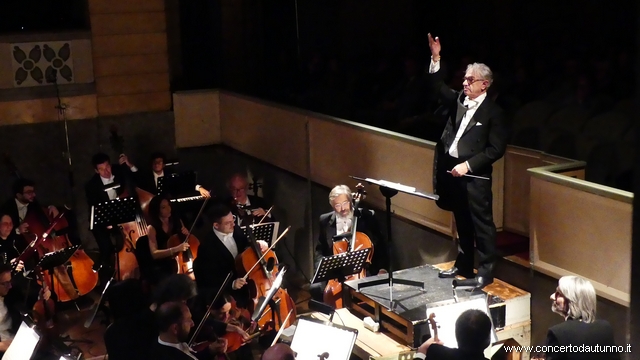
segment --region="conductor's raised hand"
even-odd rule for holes
[[[431,34],[429,32],[428,37],[429,45],[431,52],[432,56],[434,60],[438,60],[440,56],[441,46],[440,41],[438,37],[433,38]]]

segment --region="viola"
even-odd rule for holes
[[[371,240],[365,233],[356,231],[358,221],[358,217],[354,216],[352,228],[352,240],[349,242],[344,239],[333,243],[333,255],[355,251],[367,248],[371,249],[366,261],[370,264],[373,257],[373,244]],[[342,282],[350,280],[359,279],[366,277],[366,271],[364,268],[360,273],[348,276],[341,282],[342,279],[333,279],[328,281],[324,291],[323,298],[323,302],[336,308],[343,308],[342,286]],[[353,195],[354,203],[353,209],[358,209],[360,201],[365,197],[366,193],[362,184],[356,185],[356,191]]]

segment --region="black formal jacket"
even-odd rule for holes
[[[451,348],[438,344],[431,344],[427,350],[426,356],[426,360],[487,360],[482,353],[468,353],[456,348]]]
[[[108,194],[104,189],[104,185],[101,180],[99,174],[95,173],[91,179],[85,184],[85,193],[88,205],[92,206],[109,200]],[[131,172],[129,168],[125,166],[117,164],[112,164],[112,173],[114,177],[114,182],[120,183],[120,187],[116,188],[116,193],[120,196],[126,189],[129,193],[129,195],[133,196],[132,187]]]
[[[385,240],[380,232],[380,228],[372,210],[360,208],[361,217],[358,220],[357,231],[365,233],[370,239],[374,246],[374,253],[372,263],[368,269],[369,273],[375,275],[381,269],[389,269],[389,263],[387,245]],[[336,223],[336,213],[334,211],[320,215],[319,226],[319,235],[315,250],[314,260],[315,268],[317,268],[322,257],[333,255],[333,237],[337,234]]]
[[[597,320],[592,323],[587,323],[580,321],[570,319],[552,327],[548,331],[546,343],[552,346],[566,346],[570,345],[574,346],[587,345],[593,347],[597,345],[601,347],[606,346],[615,346],[613,330],[610,324],[604,320]],[[615,353],[593,352],[546,352],[546,360],[620,360],[620,354],[616,352]]]
[[[150,351],[150,355],[149,359],[166,360],[193,360],[193,358],[176,348],[168,346],[162,345],[156,342],[155,344],[151,345]]]
[[[505,152],[509,134],[503,111],[488,95],[474,113],[457,145],[458,153],[457,164],[467,161],[471,169],[470,174],[487,177],[491,176],[493,163],[501,158]],[[462,113],[458,113],[458,103],[462,103],[465,97],[464,93],[453,90],[444,83],[442,70],[428,76],[433,87],[446,109],[446,124],[443,132],[436,146],[434,161],[434,191],[441,197],[437,202],[438,206],[446,210],[454,210],[450,194],[453,190],[449,185],[447,180],[453,179],[452,175],[446,172],[456,164],[447,164],[442,160],[455,138],[458,130],[457,121],[462,119]],[[467,191],[474,191],[469,188],[474,186],[475,181],[468,181]]]
[[[248,287],[246,286],[238,290],[232,290],[232,282],[239,277],[236,267],[235,259],[219,238],[216,235],[212,229],[201,239],[197,257],[194,261],[193,267],[196,280],[198,286],[203,292],[214,295],[223,283],[228,273],[232,271],[232,276],[225,290],[232,295],[239,303],[248,296]],[[249,242],[240,227],[236,226],[234,230],[233,236],[237,246],[239,255],[249,246]]]
[[[20,223],[19,213],[15,198],[11,198],[4,203],[0,209],[0,214],[6,214],[10,216],[13,222],[14,227],[18,227]],[[27,205],[27,215],[29,216],[35,212],[35,214],[41,223],[48,224],[49,222],[47,216],[41,206],[37,200]]]
[[[251,205],[248,207],[252,210],[253,209],[261,208],[265,210],[265,213],[271,207],[263,198],[256,196],[252,195],[248,195],[248,198]],[[246,213],[242,213],[245,211],[240,209],[234,205],[234,199],[231,197],[229,197],[227,202],[231,209],[233,214],[238,218],[241,218],[247,216]],[[270,213],[271,217],[266,218],[264,222],[273,222],[277,221],[272,213]],[[236,224],[243,226],[247,225],[244,221],[240,224],[236,220]],[[260,220],[257,218],[256,223]]]

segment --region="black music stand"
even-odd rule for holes
[[[358,273],[362,271],[371,250],[370,248],[365,248],[360,250],[347,252],[325,257],[322,258],[311,283],[316,283],[333,279],[343,279],[348,276]]]
[[[74,245],[57,251],[44,254],[35,267],[38,268],[42,271],[49,271],[51,278],[51,284],[55,283],[54,282],[54,273],[53,269],[59,266],[66,264],[69,260],[72,255],[77,251],[80,245]]]
[[[279,222],[270,222],[268,223],[264,223],[257,225],[253,225],[242,226],[241,228],[245,236],[249,237],[247,229],[248,226],[252,226],[252,236],[257,240],[263,240],[267,242],[270,246],[277,238],[279,227]]]
[[[267,306],[271,307],[272,314],[274,317],[274,324],[276,319],[280,326],[284,326],[280,317],[280,313],[279,308],[273,299],[274,295],[279,289],[282,283],[284,275],[287,271],[286,267],[279,271],[268,292],[265,296],[260,298],[256,307],[251,317],[251,320],[257,322],[262,316],[265,311]]]
[[[90,229],[92,230],[97,226],[106,227],[110,226],[114,227],[118,225],[136,220],[138,203],[133,197],[127,197],[125,198],[118,198],[97,204],[97,205],[91,207]],[[120,269],[119,256],[117,249],[114,249],[117,275]]]
[[[382,194],[386,200],[387,239],[387,248],[389,260],[388,278],[370,281],[358,284],[358,291],[363,288],[384,284],[388,284],[390,291],[390,309],[393,309],[393,288],[394,284],[413,286],[418,287],[424,290],[424,282],[415,281],[404,279],[393,279],[393,272],[392,239],[391,216],[391,198],[401,192],[420,197],[432,200],[437,200],[439,195],[418,192],[415,189],[401,184],[389,182],[384,180],[380,180],[350,176],[353,179],[366,182],[370,184],[378,185]]]

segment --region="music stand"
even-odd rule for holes
[[[277,239],[279,227],[279,222],[271,222],[267,223],[263,223],[258,225],[250,225],[242,226],[241,228],[245,236],[249,236],[247,229],[247,226],[252,226],[252,231],[253,237],[257,240],[263,240],[267,242],[269,246]]]
[[[297,354],[297,358],[302,359],[317,359],[327,358],[331,360],[350,360],[359,330],[336,324],[327,325],[321,320],[310,318],[301,318],[298,321],[291,343],[291,347]]]
[[[387,242],[387,248],[389,260],[388,278],[370,281],[364,283],[358,284],[358,291],[363,288],[384,284],[388,284],[390,292],[390,304],[389,308],[393,309],[393,288],[394,284],[398,284],[419,287],[424,290],[424,282],[415,281],[404,279],[393,279],[393,272],[392,239],[391,216],[391,198],[401,192],[420,197],[432,200],[437,200],[439,195],[419,192],[414,188],[397,183],[393,183],[388,181],[368,178],[362,178],[354,176],[349,176],[353,179],[366,182],[370,184],[378,185],[382,194],[386,200]]]
[[[347,252],[325,257],[322,258],[311,283],[316,283],[326,281],[333,279],[343,279],[348,276],[361,272],[364,267],[369,254],[371,250],[370,248],[365,248],[360,250]]]
[[[114,227],[120,224],[136,221],[138,204],[136,200],[132,197],[127,197],[125,198],[118,198],[104,202],[99,203],[96,205],[91,207],[90,228],[92,230],[97,226],[107,228],[109,225]],[[118,251],[114,251],[115,255],[117,274],[119,275],[120,264]]]
[[[279,272],[272,284],[270,289],[265,296],[260,298],[256,307],[251,317],[251,320],[257,322],[261,318],[263,314],[266,309],[267,305],[271,307],[272,315],[274,318],[274,324],[276,318],[281,327],[286,325],[282,324],[282,320],[280,317],[280,312],[273,300],[274,295],[279,289],[282,283],[284,275],[288,269],[284,268],[279,271]]]

